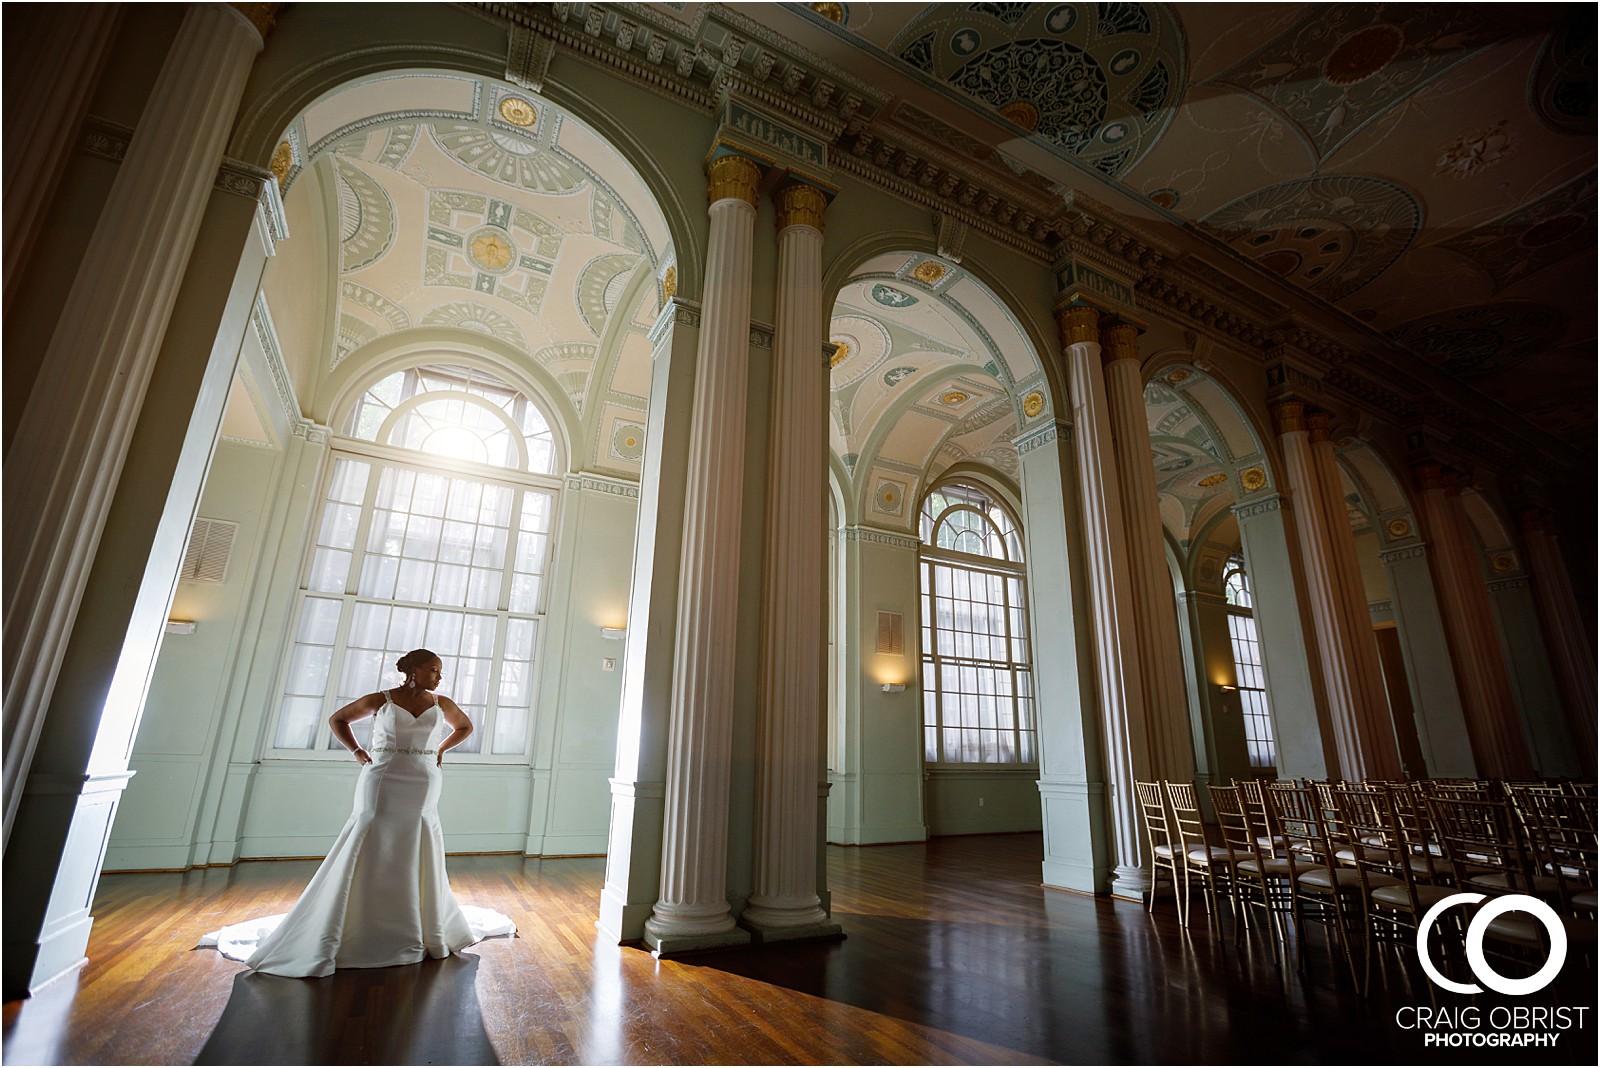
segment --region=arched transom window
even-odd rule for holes
[[[1010,513],[984,489],[971,483],[946,483],[926,495],[921,516],[921,612],[925,760],[931,763],[1033,764],[1037,762],[1034,697],[1024,589],[1026,576],[1019,530]]]
[[[364,392],[339,422],[308,559],[274,738],[279,755],[326,752],[339,745],[325,722],[334,708],[398,681],[391,665],[406,650],[424,646],[439,654],[446,670],[440,692],[452,696],[478,727],[459,752],[515,758],[527,753],[534,713],[534,684],[554,516],[559,492],[554,438],[543,412],[519,390],[480,370],[441,364],[414,367],[388,374]],[[355,725],[358,740],[370,738],[370,720]]]

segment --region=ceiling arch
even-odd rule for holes
[[[647,335],[662,302],[655,276],[677,258],[666,216],[640,173],[616,147],[570,112],[524,89],[489,78],[438,70],[399,70],[355,80],[319,97],[288,126],[274,164],[287,193],[309,176],[337,223],[336,276],[328,352],[298,354],[318,364],[307,378],[331,380],[347,359],[365,360],[377,341],[422,328],[463,342],[491,337],[559,391],[574,465],[636,476],[640,468],[652,357]]]

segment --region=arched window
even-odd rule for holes
[[[1240,697],[1247,748],[1252,769],[1272,770],[1276,767],[1274,738],[1267,700],[1260,645],[1252,612],[1253,598],[1242,555],[1235,555],[1228,560],[1223,577],[1224,594],[1228,607],[1228,623],[1236,675],[1236,688]]]
[[[973,484],[947,483],[927,494],[921,516],[921,612],[925,761],[933,763],[1036,764],[1037,760],[1033,686],[1024,591],[1026,575],[1018,526],[1007,510],[983,489]]]
[[[534,708],[534,675],[543,616],[551,529],[559,494],[554,439],[543,413],[521,392],[483,371],[450,365],[428,365],[391,373],[370,387],[347,412],[335,437],[319,517],[312,539],[274,737],[279,755],[323,753],[339,747],[325,721],[336,707],[394,682],[393,661],[410,648],[426,647],[441,655],[446,676],[440,688],[461,706],[478,728],[458,752],[517,757],[528,751]],[[355,724],[357,738],[366,744],[371,720]]]

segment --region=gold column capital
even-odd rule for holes
[[[1103,363],[1109,364],[1118,360],[1131,359],[1137,361],[1140,355],[1138,347],[1138,331],[1136,327],[1126,322],[1112,322],[1104,326],[1100,331],[1100,339]]]
[[[232,3],[233,7],[248,19],[260,35],[264,43],[275,27],[276,18],[283,5],[279,3]]]
[[[792,225],[809,226],[821,232],[824,227],[824,214],[829,202],[823,191],[811,184],[792,180],[783,183],[773,194],[777,207],[777,229],[781,231]]]
[[[1314,409],[1306,413],[1305,420],[1310,433],[1310,439],[1313,444],[1329,441],[1331,417],[1328,412]]]
[[[757,205],[757,189],[761,176],[761,168],[752,160],[747,157],[735,154],[728,154],[711,161],[707,167],[708,185],[708,203],[712,204],[725,199],[741,199],[753,207]]]
[[[1270,409],[1276,432],[1279,436],[1306,430],[1304,410],[1305,406],[1303,402],[1295,400],[1284,400],[1271,405]]]
[[[1100,343],[1100,310],[1087,305],[1074,305],[1058,309],[1057,317],[1062,343],[1065,347],[1080,343]]]

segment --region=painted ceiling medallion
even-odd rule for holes
[[[1567,316],[1555,307],[1532,302],[1508,301],[1457,308],[1412,320],[1388,332],[1389,337],[1442,370],[1468,381],[1522,364],[1555,346],[1567,329]]]
[[[946,406],[957,407],[963,404],[970,399],[970,394],[956,390],[945,392],[940,398],[940,402]]]
[[[931,260],[925,260],[917,265],[911,276],[916,280],[927,285],[931,286],[939,282],[948,273],[948,269],[942,264]]]
[[[1394,519],[1389,522],[1386,529],[1391,538],[1399,539],[1408,536],[1411,532],[1411,528],[1408,522],[1404,519]]]
[[[1505,553],[1501,553],[1494,556],[1491,560],[1491,567],[1497,573],[1507,573],[1515,570],[1516,566],[1515,559],[1511,554]]]
[[[1258,467],[1250,467],[1240,473],[1240,482],[1243,489],[1247,492],[1254,492],[1266,487],[1267,481],[1263,468]]]
[[[530,128],[536,126],[538,114],[534,106],[527,100],[514,96],[506,96],[499,101],[498,110],[502,118],[511,125],[524,128]]]
[[[1441,240],[1431,247],[1452,251],[1471,259],[1492,278],[1495,291],[1503,290],[1520,279],[1580,253],[1592,253],[1596,209],[1596,186],[1593,173],[1581,175],[1533,202],[1521,205],[1507,214]]]
[[[1184,381],[1191,377],[1192,372],[1186,369],[1180,368],[1174,370],[1165,376],[1167,382],[1175,385]]]
[[[1224,484],[1227,476],[1223,473],[1219,472],[1204,477],[1197,481],[1197,486],[1204,488],[1209,488]]]
[[[1026,417],[1031,419],[1036,417],[1044,411],[1045,401],[1044,396],[1041,391],[1035,390],[1027,394],[1023,400],[1023,410]]]
[[[496,229],[483,229],[470,236],[468,245],[469,257],[477,267],[491,273],[503,273],[511,267],[515,259],[515,249],[508,234]]]
[[[968,94],[1012,122],[1114,177],[1126,172],[1153,147],[1170,122],[1186,77],[1182,34],[1167,5],[1128,3],[1074,4],[964,3],[930,5],[892,40],[889,51],[936,80]]]
[[[1468,134],[1442,148],[1437,164],[1436,174],[1455,177],[1469,177],[1503,160],[1515,146],[1516,142],[1512,133],[1506,127],[1509,120],[1503,119],[1498,124]]]
[[[903,292],[883,284],[873,285],[871,292],[872,299],[883,306],[891,308],[905,308],[910,307],[918,303],[918,299]]]
[[[829,361],[829,368],[837,366],[850,356],[852,350],[851,346],[847,341],[841,340],[833,340],[835,350]]]

